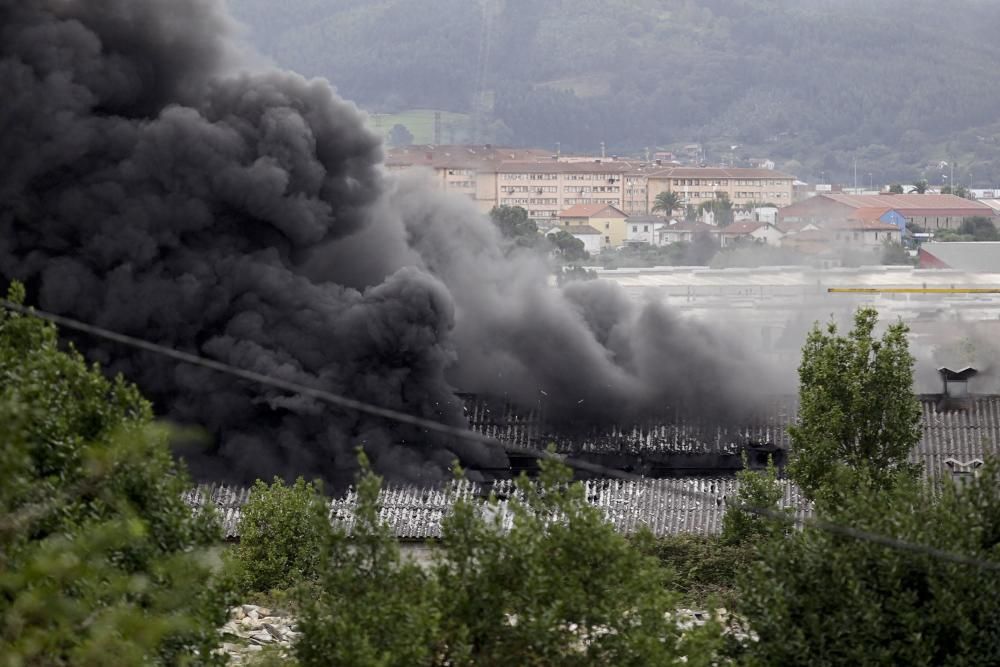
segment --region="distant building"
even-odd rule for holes
[[[750,220],[740,220],[717,230],[721,247],[727,247],[741,240],[749,240],[775,246],[781,245],[784,233],[772,224]]]
[[[777,171],[765,169],[681,167],[668,167],[657,170],[650,168],[645,174],[647,180],[646,201],[646,213],[651,211],[657,195],[663,192],[674,192],[679,195],[684,205],[691,204],[697,206],[725,194],[737,209],[766,204],[772,204],[780,208],[792,204],[794,177]]]
[[[786,233],[781,242],[782,246],[794,249],[805,255],[819,255],[832,251],[866,251],[876,255],[882,252],[886,244],[901,242],[901,231],[896,225],[878,220],[849,219],[840,221],[827,222],[820,225],[813,223],[801,223],[800,229],[794,230],[793,223],[784,228]]]
[[[546,233],[547,237],[560,231],[565,231],[583,243],[585,251],[593,255],[599,254],[604,246],[602,233],[598,230],[588,225],[569,225],[560,227],[552,227]]]
[[[434,179],[442,190],[466,196],[476,202],[480,211],[486,213],[497,205],[497,171],[503,161],[541,160],[551,158],[548,152],[536,149],[519,149],[488,145],[416,145],[392,148],[386,151],[385,165],[388,170],[393,171],[421,168],[432,171]]]
[[[781,209],[778,214],[779,224],[787,222],[809,222],[822,223],[848,220],[862,212],[866,215],[878,211],[882,222],[890,222],[903,230],[908,225],[916,224],[926,230],[957,229],[966,218],[977,216],[988,217],[996,223],[997,216],[994,210],[981,202],[965,199],[952,195],[914,194],[892,195],[888,194],[870,195],[852,195],[840,193],[816,194],[810,198]]]
[[[626,226],[626,243],[646,243],[652,245],[660,245],[658,232],[667,226],[667,223],[662,216],[650,215],[640,215],[638,216],[630,216],[625,220]]]
[[[558,217],[562,227],[581,226],[589,226],[599,231],[602,236],[602,247],[618,247],[624,245],[628,236],[626,222],[627,215],[615,205],[602,203],[588,203],[586,204],[576,204],[559,213]]]
[[[678,222],[672,221],[663,227],[660,233],[661,244],[665,245],[670,243],[687,242],[693,241],[696,236],[700,234],[708,234],[714,238],[720,228],[700,222],[684,221]]]
[[[496,174],[496,196],[499,205],[521,206],[527,209],[532,220],[541,221],[557,218],[560,211],[579,204],[593,204],[612,205],[621,210],[625,175],[637,167],[632,163],[600,160],[585,162],[567,162],[555,159],[543,161],[506,161],[498,166]],[[624,227],[620,235],[620,242],[624,242]]]

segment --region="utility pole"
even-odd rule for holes
[[[858,186],[857,164],[857,160],[855,156],[854,161],[854,194],[857,194]]]
[[[602,161],[605,157],[605,142],[601,140],[600,144],[601,150],[601,155]]]

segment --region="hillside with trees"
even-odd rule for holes
[[[283,4],[257,0],[228,0],[235,14],[250,26],[250,40],[279,63],[310,76],[327,76],[345,96],[371,112],[390,113],[419,108],[471,114],[483,108],[481,140],[595,152],[602,141],[619,153],[702,142],[710,162],[732,157],[769,157],[801,177],[848,181],[856,158],[862,174],[884,183],[924,177],[938,184],[942,160],[956,164],[955,182],[974,185],[1000,182],[1000,125],[994,112],[1000,93],[990,85],[1000,54],[992,28],[1000,23],[1000,4],[981,0],[935,3],[928,0],[864,2],[860,0],[554,0],[430,0],[417,6],[402,0],[289,0]]]

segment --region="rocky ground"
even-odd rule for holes
[[[286,656],[298,633],[295,619],[285,612],[254,605],[247,604],[234,607],[230,610],[230,617],[227,623],[220,628],[223,641],[220,649],[230,657],[230,664],[237,665],[246,664],[250,660],[267,650],[276,652],[279,656]]]

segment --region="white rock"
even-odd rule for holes
[[[266,644],[274,643],[274,637],[269,633],[265,631],[252,632],[250,636],[250,641],[255,643]]]

